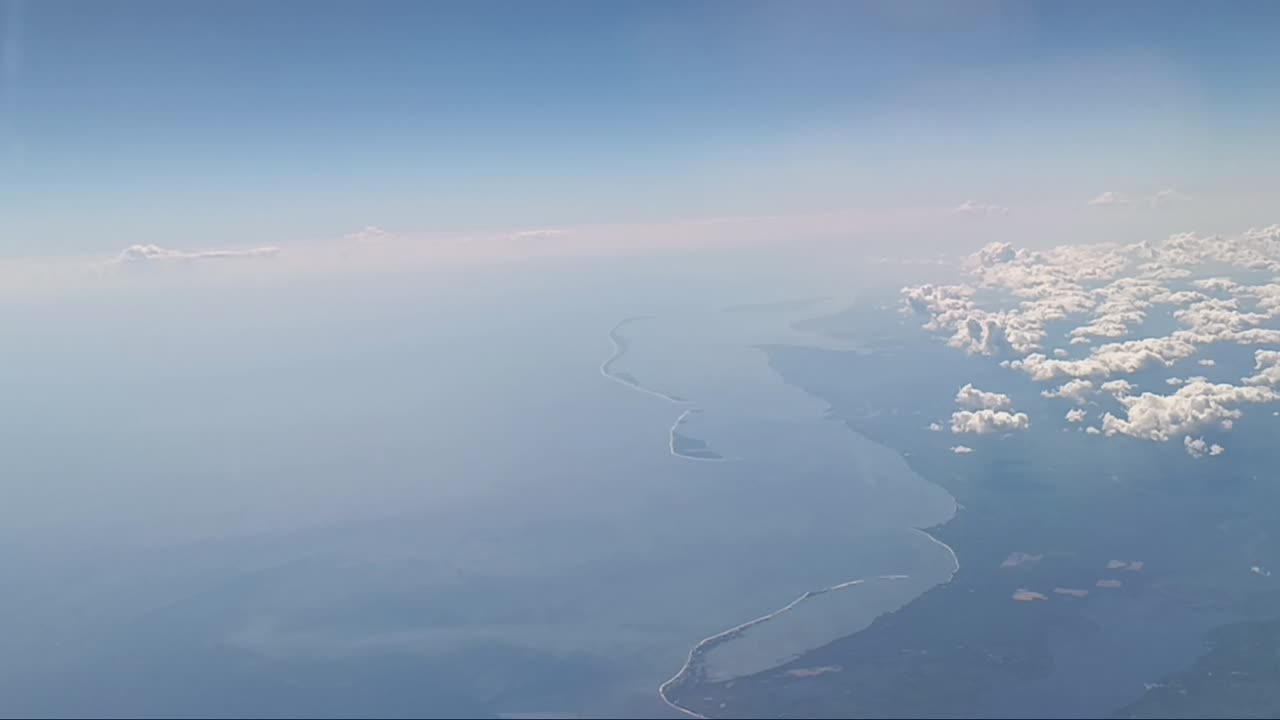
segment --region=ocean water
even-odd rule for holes
[[[951,575],[951,555],[912,529],[941,523],[954,511],[951,496],[911,471],[898,454],[861,437],[827,414],[827,403],[780,381],[760,345],[780,342],[841,343],[786,328],[822,308],[792,306],[724,312],[725,307],[814,297],[812,281],[766,284],[764,270],[726,284],[714,263],[676,267],[656,262],[573,267],[552,276],[505,270],[478,279],[242,290],[193,289],[173,297],[142,293],[62,300],[32,317],[10,307],[4,316],[14,347],[2,424],[10,439],[0,575],[8,636],[0,670],[4,715],[212,716],[486,716],[515,713],[648,716],[669,711],[655,693],[700,639],[777,609],[805,592],[862,577],[904,573],[890,594],[849,588],[787,614],[783,645],[768,627],[718,651],[714,664],[730,675],[760,669],[844,634]],[[609,329],[635,314],[616,370],[684,402],[670,402],[604,376],[600,367],[615,350]],[[672,453],[672,426],[694,407],[678,431],[725,459],[691,459]],[[68,331],[41,346],[51,321]]]

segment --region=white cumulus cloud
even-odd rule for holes
[[[944,336],[948,345],[975,355],[1000,356],[1000,366],[1022,372],[1034,381],[1058,384],[1041,395],[1066,399],[1082,405],[1097,399],[1096,389],[1113,397],[1124,409],[1103,414],[1101,427],[1085,428],[1090,434],[1127,435],[1163,442],[1216,423],[1228,429],[1241,415],[1239,404],[1280,401],[1280,350],[1263,349],[1280,343],[1280,226],[1275,225],[1230,236],[1177,233],[1162,241],[1121,244],[1072,245],[1034,251],[1002,242],[989,243],[960,263],[967,279],[946,285],[926,284],[902,289],[907,308],[925,317],[924,330]],[[1173,367],[1198,355],[1201,367],[1215,367],[1204,347],[1221,343],[1250,347],[1255,351],[1255,371],[1236,386],[1185,374],[1167,380],[1171,394],[1137,393],[1130,376],[1143,370]],[[971,386],[956,399],[977,412],[958,413],[951,419],[954,432],[991,432],[1022,424],[1004,401],[989,402]],[[1163,192],[1133,200],[1118,192],[1103,193],[1093,204],[1142,206],[1186,199],[1180,192]],[[1174,328],[1143,336],[1149,314],[1175,320]],[[1273,277],[1256,285],[1223,274],[1232,270]],[[1066,323],[1065,338],[1074,352],[1063,351],[1061,338],[1049,346],[1050,335]]]
[[[1069,378],[1106,377],[1115,374],[1130,374],[1151,365],[1172,366],[1176,361],[1190,356],[1195,353],[1195,347],[1189,343],[1172,337],[1138,339],[1100,345],[1088,357],[1078,360],[1051,359],[1041,353],[1032,353],[1019,360],[1012,361],[1009,366],[1021,370],[1038,382]]]
[[[1078,423],[1083,422],[1088,413],[1084,409],[1078,408],[1073,408],[1068,410],[1065,416],[1066,421],[1070,423]]]
[[[1092,381],[1081,379],[1073,379],[1052,390],[1042,391],[1041,396],[1051,399],[1057,398],[1068,399],[1079,405],[1083,405],[1087,403],[1090,395],[1095,391]]]
[[[973,449],[969,447],[961,445],[957,445],[950,448],[951,452],[958,454],[968,454],[973,452]]]
[[[1117,379],[1102,383],[1099,388],[1103,391],[1117,397],[1131,394],[1135,388],[1133,384],[1124,379]]]
[[[1012,404],[1010,397],[1005,394],[980,390],[974,387],[971,382],[960,388],[955,398],[956,403],[964,407],[977,408],[986,408],[995,410],[1008,409]]]
[[[1268,387],[1217,384],[1198,379],[1182,386],[1173,395],[1162,395],[1146,392],[1138,396],[1124,396],[1117,398],[1125,408],[1125,417],[1121,418],[1108,413],[1103,416],[1103,430],[1108,435],[1122,434],[1155,441],[1164,442],[1177,435],[1188,433],[1206,425],[1240,417],[1241,411],[1233,407],[1240,404],[1270,402],[1278,398],[1276,392]]]
[[[1267,385],[1272,386],[1280,384],[1280,351],[1255,350],[1255,369],[1258,373],[1242,379],[1246,385]]]
[[[1222,454],[1225,450],[1221,445],[1215,444],[1208,444],[1203,437],[1193,439],[1190,435],[1184,436],[1184,446],[1187,452],[1191,457],[1196,458],[1203,457],[1206,453],[1211,456],[1216,456]]]
[[[958,411],[952,414],[951,423],[951,429],[953,433],[963,433],[986,434],[1003,431],[1025,430],[1029,428],[1029,417],[1024,413],[1013,413],[1001,410],[983,409],[972,411],[968,410]]]

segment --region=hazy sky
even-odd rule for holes
[[[1229,216],[1240,197],[1273,197],[1280,144],[1272,127],[1280,91],[1280,49],[1273,40],[1280,9],[1275,3],[1014,3],[358,2],[9,2],[0,13],[0,257],[117,252],[134,242],[181,248],[271,244],[339,237],[371,224],[404,232],[457,232],[856,209],[951,208],[966,200],[1013,209],[1048,206],[1080,209],[1101,192],[1121,192],[1138,203],[1169,187],[1197,200],[1199,212]]]

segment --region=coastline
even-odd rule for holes
[[[702,656],[720,643],[734,639],[746,631],[789,612],[811,598],[831,592],[865,584],[872,581],[892,581],[909,579],[910,575],[896,574],[855,579],[816,590],[807,591],[787,604],[772,612],[702,639],[691,649],[683,666],[669,679],[659,686],[658,693],[661,700],[668,706],[690,717],[708,720],[706,717],[680,705],[669,698],[667,694],[669,689],[685,682],[690,675],[695,675],[701,669],[696,667]]]
[[[599,367],[599,371],[602,376],[636,391],[660,398],[670,403],[683,405],[689,403],[685,399],[665,394],[645,387],[636,382],[619,376],[612,371],[611,366],[624,355],[628,347],[626,340],[618,333],[621,328],[634,321],[643,319],[647,316],[632,316],[619,321],[609,332],[609,336],[614,348],[612,354]]]
[[[599,367],[599,372],[603,377],[623,385],[630,389],[647,394],[677,405],[690,405],[690,400],[669,395],[643,386],[633,380],[620,376],[612,371],[612,365],[624,356],[628,346],[626,339],[618,332],[626,325],[636,320],[645,319],[645,316],[634,316],[623,319],[610,329],[609,336],[614,348],[612,353]],[[725,462],[731,459],[724,456],[713,458],[689,456],[676,450],[676,431],[688,416],[701,410],[690,406],[678,416],[669,429],[669,440],[668,447],[671,455],[688,461],[709,462]]]
[[[700,661],[708,652],[723,643],[733,640],[748,630],[781,616],[800,606],[809,599],[835,591],[847,589],[873,581],[894,581],[911,579],[909,574],[888,574],[850,580],[815,590],[808,590],[776,610],[699,640],[689,651],[683,664],[677,672],[658,686],[657,692],[660,700],[668,707],[687,717],[708,720],[705,716],[681,705],[670,697],[670,692],[701,673]],[[691,401],[646,388],[631,378],[621,377],[611,367],[624,356],[630,344],[620,331],[629,323],[642,318],[638,316],[621,319],[609,332],[614,351],[599,367],[601,375],[637,391],[660,398],[673,404],[689,405]],[[688,407],[677,418],[669,430],[669,450],[671,454],[689,460],[725,461],[729,458],[701,458],[684,455],[676,451],[675,444],[677,430],[688,416],[701,410],[695,407]],[[948,584],[960,569],[960,562],[953,548],[922,528],[913,527],[909,529],[922,534],[932,543],[942,546],[951,557],[952,567],[946,578],[937,585]],[[942,524],[953,520],[957,508],[953,506],[952,514]],[[828,404],[827,416],[835,409]]]
[[[663,703],[689,717],[708,720],[708,718],[680,705],[668,697],[668,690],[686,681],[690,675],[696,674],[695,666],[704,654],[721,642],[732,640],[750,628],[760,625],[793,610],[811,598],[831,592],[865,584],[870,581],[891,581],[911,579],[909,574],[893,574],[851,580],[820,589],[806,592],[775,611],[702,639],[691,648],[683,666],[670,678],[659,686],[658,694]],[[950,582],[960,568],[959,558],[951,547],[923,529],[911,528],[936,544],[946,549],[952,558],[953,569],[943,585]]]
[[[707,462],[725,462],[732,459],[723,456],[715,457],[697,457],[685,454],[678,451],[675,446],[677,430],[688,416],[701,411],[699,408],[689,408],[681,413],[669,429],[669,450],[672,455],[685,460]]]
[[[1270,527],[1248,514],[1240,490],[1263,485],[1251,505],[1275,493],[1242,467],[1237,485],[1226,489],[1207,485],[1195,466],[1157,447],[1114,445],[1078,454],[1074,436],[1032,432],[1014,442],[978,438],[978,463],[954,461],[945,435],[920,432],[921,416],[931,416],[948,407],[942,402],[904,408],[903,389],[938,395],[967,382],[989,381],[979,368],[945,365],[947,348],[921,340],[907,352],[880,359],[778,343],[769,348],[771,364],[787,383],[825,400],[833,415],[853,431],[897,451],[916,474],[945,489],[958,501],[953,518],[920,529],[929,539],[966,555],[965,570],[867,629],[813,652],[801,661],[814,666],[839,665],[847,672],[807,680],[795,698],[778,693],[792,682],[763,672],[727,687],[708,678],[692,692],[675,693],[680,700],[714,717],[752,711],[767,717],[781,712],[932,717],[948,713],[1002,717],[1034,717],[1048,706],[1063,717],[1108,717],[1150,691],[1145,684],[1173,677],[1201,654],[1204,633],[1223,622],[1221,614],[1248,601],[1261,608],[1265,591],[1254,587],[1246,566],[1233,572],[1220,568],[1223,557],[1262,557],[1253,538]],[[1053,587],[1090,587],[1107,573],[1110,559],[1131,556],[1146,559],[1145,571],[1124,575],[1123,590],[1074,599],[1051,595],[1041,603],[1014,602],[1021,587],[1049,594]],[[1014,550],[1045,555],[1043,564],[1011,569],[1001,563]],[[1014,396],[1032,413],[1058,412],[1036,405],[1038,387]],[[1239,531],[1214,534],[1215,520],[1232,513]],[[1163,697],[1146,712],[1185,703],[1185,699]],[[1086,683],[1093,689],[1086,695],[1063,691]],[[933,693],[917,693],[919,682],[931,683]],[[844,695],[865,696],[855,707]],[[857,314],[842,325],[863,321]]]
[[[930,540],[946,549],[951,556],[954,567],[946,582],[949,582],[959,572],[961,565],[958,556],[952,547],[948,544],[940,540],[926,530],[919,528],[912,528],[916,531],[924,535]],[[954,518],[958,514],[957,510],[947,522]]]

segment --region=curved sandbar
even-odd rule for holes
[[[609,335],[614,348],[612,354],[600,365],[599,370],[602,376],[638,391],[657,397],[674,404],[686,404],[687,400],[644,387],[636,378],[628,373],[621,373],[613,371],[612,366],[624,356],[629,346],[626,338],[620,334],[620,330],[627,325],[638,320],[647,319],[647,316],[634,316],[623,319],[610,330]]]
[[[658,688],[659,697],[668,706],[690,717],[706,720],[704,716],[680,705],[669,697],[669,692],[688,681],[700,679],[704,672],[702,662],[707,653],[720,644],[734,640],[749,630],[791,611],[810,599],[826,594],[865,584],[870,581],[893,581],[909,579],[909,575],[893,574],[852,580],[815,590],[808,591],[775,611],[702,639],[690,651],[682,667]],[[935,542],[945,545],[923,531],[918,530]],[[952,574],[959,569],[958,561]]]
[[[609,335],[613,345],[613,353],[599,367],[600,374],[608,379],[618,382],[634,390],[657,397],[674,404],[689,404],[688,400],[678,396],[670,395],[645,387],[630,373],[615,371],[613,365],[624,356],[629,347],[626,337],[621,334],[621,329],[635,321],[644,319],[648,316],[633,316],[620,321],[610,330]],[[669,430],[669,451],[673,456],[692,461],[726,461],[724,457],[710,449],[705,442],[678,433],[678,429],[690,415],[701,411],[696,408],[689,408],[678,416]]]

